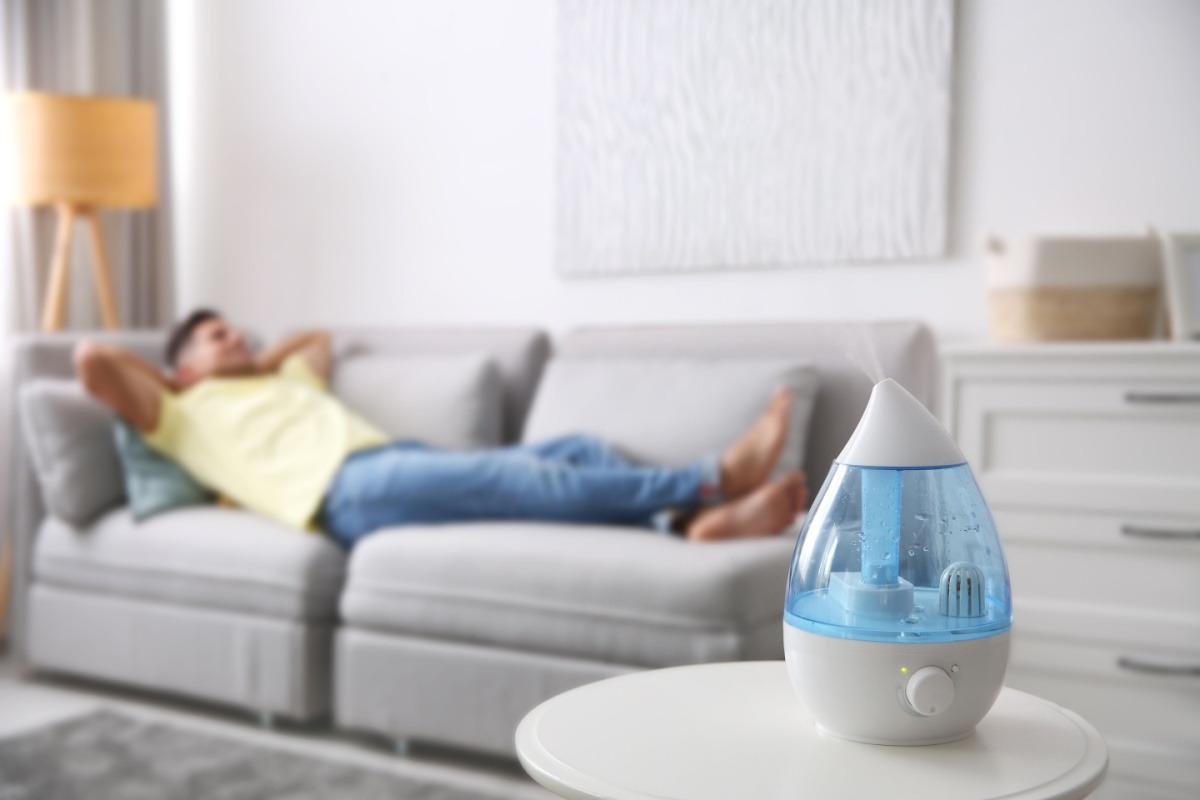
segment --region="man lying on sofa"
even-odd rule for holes
[[[784,388],[776,391],[760,420],[724,453],[683,468],[632,465],[599,439],[578,434],[533,444],[470,452],[439,450],[414,441],[393,442],[327,392],[332,350],[327,332],[299,333],[256,355],[251,353],[240,331],[215,312],[200,309],[171,331],[165,356],[175,373],[168,376],[130,352],[102,343],[82,341],[75,351],[76,368],[87,390],[139,430],[149,445],[184,466],[197,480],[240,505],[299,528],[316,523],[348,548],[373,531],[396,525],[491,519],[520,519],[643,526],[666,519],[674,530],[696,541],[780,534],[808,503],[806,483],[800,471],[769,480],[787,435],[791,396]]]

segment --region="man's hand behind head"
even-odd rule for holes
[[[114,345],[84,339],[76,345],[73,356],[77,375],[89,393],[107,405],[141,431],[150,432],[157,427],[163,392],[176,392],[175,382],[149,363],[130,352]]]

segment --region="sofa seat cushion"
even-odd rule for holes
[[[654,667],[725,660],[782,658],[782,604],[795,535],[722,543],[692,544],[678,538],[630,528],[562,525],[522,522],[410,527],[379,532],[363,540],[353,553],[341,608],[344,623],[354,628],[539,652],[634,666]]]
[[[88,528],[76,529],[53,517],[44,520],[34,547],[34,579],[42,584],[184,606],[239,612],[296,620],[321,621],[334,619],[345,568],[344,552],[323,536],[299,531],[244,511],[218,507],[189,508],[159,515],[137,524],[126,507],[107,512]]]

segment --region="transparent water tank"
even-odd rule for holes
[[[967,463],[928,467],[881,468],[836,463],[818,496],[799,539],[787,587],[784,621],[795,628],[826,636],[871,641],[952,641],[987,636],[1010,629],[1011,595],[1006,565],[995,525]]]

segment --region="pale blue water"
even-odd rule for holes
[[[836,599],[829,596],[827,589],[808,592],[795,597],[785,609],[785,622],[798,629],[836,638],[873,641],[940,642],[988,637],[1009,630],[1011,623],[1003,603],[990,596],[986,596],[987,612],[981,617],[969,618],[944,616],[939,613],[937,589],[916,587],[914,591],[914,612],[903,621],[848,614]]]

